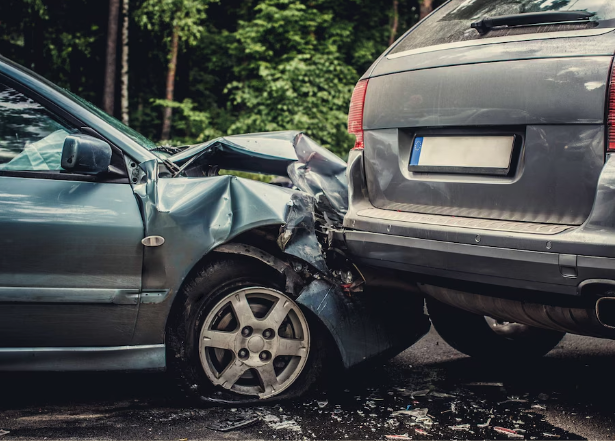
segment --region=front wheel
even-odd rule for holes
[[[448,305],[431,298],[427,298],[427,307],[432,324],[440,336],[453,348],[469,356],[480,358],[505,358],[511,360],[516,358],[523,359],[541,357],[554,348],[566,334],[558,331],[533,327],[518,323],[496,321],[492,318],[471,313]]]
[[[314,340],[314,330],[318,329],[318,323],[309,324],[306,315],[292,298],[280,289],[281,282],[279,274],[248,259],[236,258],[224,258],[205,265],[183,291],[187,301],[170,331],[170,368],[177,373],[191,395],[228,401],[249,401],[285,398],[302,394],[315,382],[321,370],[323,351],[321,339]]]

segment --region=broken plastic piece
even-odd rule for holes
[[[319,408],[323,408],[327,406],[328,404],[328,400],[325,400],[321,401],[317,401],[317,404]]]
[[[492,429],[498,433],[503,434],[509,437],[509,438],[522,439],[525,437],[514,430],[502,427],[497,426]]]
[[[428,412],[428,408],[417,408],[419,409],[403,410],[393,412],[392,416],[397,416],[399,415],[415,417],[423,417],[427,416]]]
[[[406,434],[402,434],[404,435],[385,435],[385,438],[389,440],[411,440],[411,438]]]
[[[10,431],[0,429],[0,436],[2,436],[6,435],[10,433]]]
[[[428,416],[423,416],[425,417],[419,417],[415,419],[416,423],[420,424],[424,427],[430,427],[434,424],[432,419]]]
[[[475,387],[504,387],[503,383],[499,382],[471,382],[469,383],[465,383],[464,386]]]
[[[414,391],[410,394],[414,397],[422,397],[427,396],[430,392],[429,388],[424,390]]]
[[[451,394],[439,392],[437,392],[434,391],[430,393],[430,396],[432,396],[436,398],[455,398],[456,396]]]
[[[459,431],[469,431],[470,429],[470,424],[459,424],[461,425],[450,426],[448,427],[452,430]]]
[[[489,426],[491,421],[491,418],[489,418],[485,423],[477,424],[477,427],[480,428],[485,428]]]
[[[204,426],[210,429],[222,432],[227,432],[247,427],[254,424],[259,421],[259,417],[249,414],[238,413],[233,415],[226,416],[216,421],[208,421]]]

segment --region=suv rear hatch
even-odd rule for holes
[[[615,45],[615,2],[594,0],[562,1],[538,0],[451,0],[401,38],[370,70],[362,80],[367,82],[363,115],[365,174],[370,201],[374,207],[394,212],[435,215],[430,222],[446,224],[450,216],[538,224],[558,232],[558,228],[582,224],[590,214],[605,156],[605,128],[606,100]],[[581,11],[593,14],[589,20],[549,24],[494,28],[481,35],[470,25],[484,18],[546,11]]]

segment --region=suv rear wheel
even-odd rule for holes
[[[308,324],[308,318],[290,295],[283,292],[279,273],[247,258],[225,256],[218,260],[205,264],[187,284],[182,294],[186,301],[170,323],[168,331],[168,364],[190,395],[207,400],[249,402],[293,397],[302,394],[316,381],[322,369],[324,350],[323,339],[318,336],[320,329],[314,319]]]
[[[492,318],[471,313],[448,305],[428,297],[427,302],[428,312],[433,325],[441,337],[453,348],[469,356],[480,358],[506,358],[508,359],[541,357],[557,346],[566,333],[533,327],[518,323],[498,321]]]

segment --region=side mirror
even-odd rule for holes
[[[91,173],[96,174],[107,171],[111,161],[112,151],[110,145],[106,142],[90,136],[81,134],[67,136],[64,141],[61,162],[62,169],[73,172]]]

